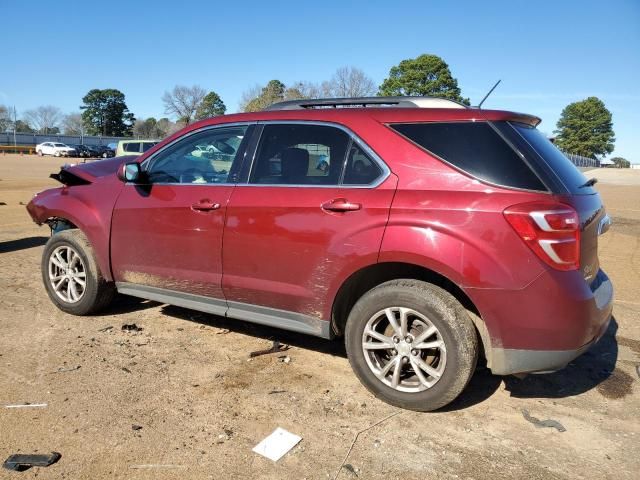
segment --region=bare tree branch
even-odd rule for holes
[[[83,135],[85,132],[84,124],[80,113],[72,113],[65,116],[62,121],[62,125],[63,133],[67,135]]]
[[[54,106],[49,105],[45,106],[41,106],[35,109],[25,111],[23,117],[27,124],[36,131],[46,134],[49,130],[57,126],[61,118],[61,113],[60,109]]]
[[[178,121],[188,124],[193,121],[197,110],[207,92],[201,87],[197,85],[191,87],[176,85],[171,92],[165,92],[162,98],[165,108],[165,113],[176,116]]]
[[[356,97],[371,96],[375,94],[377,90],[376,86],[372,79],[366,75],[363,71],[355,67],[348,66],[339,68],[328,82],[323,82],[322,87],[322,94],[329,97]]]

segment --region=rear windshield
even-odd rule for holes
[[[528,125],[517,123],[512,123],[512,126],[516,129],[535,151],[548,165],[556,174],[567,188],[573,194],[588,194],[593,193],[592,187],[582,187],[588,180],[575,165],[537,129]]]
[[[477,178],[498,185],[533,190],[546,190],[541,181],[523,160],[487,122],[447,122],[438,123],[392,124],[392,128],[429,152],[461,170]]]

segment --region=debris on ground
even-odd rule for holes
[[[639,378],[640,376],[640,364],[638,365],[636,365],[636,372]]]
[[[225,428],[222,433],[218,435],[218,439],[216,442],[217,444],[221,444],[228,440],[230,440],[234,432],[231,429]]]
[[[51,454],[14,454],[8,457],[2,466],[6,469],[14,471],[25,471],[34,466],[41,467],[47,467],[57,462],[61,458],[61,454],[57,452],[51,452]]]
[[[288,364],[291,362],[291,358],[287,355],[281,355],[276,358],[278,358],[280,362]]]
[[[133,424],[132,426],[132,430],[137,431],[141,430],[143,428],[142,426]]]
[[[276,462],[300,442],[302,438],[285,430],[278,426],[273,432],[254,447],[252,451],[272,460],[272,461]]]
[[[82,367],[80,365],[76,366],[67,368],[62,368],[62,367],[55,371],[50,373],[61,373],[74,371],[79,369]]]
[[[344,466],[346,469],[346,462],[354,446],[358,439],[359,435],[383,423],[393,417],[404,412],[400,410],[389,415],[369,426],[357,432],[356,433],[352,442],[342,462],[338,468],[332,480],[336,480],[340,473],[340,472]]]
[[[113,326],[108,326],[104,327],[100,329],[98,329],[98,332],[105,332],[113,329]]]
[[[270,390],[272,391],[268,392],[269,395],[274,394],[286,393],[286,390]]]
[[[125,367],[121,367],[121,370],[127,373],[132,373],[130,369],[129,371],[129,369]]]
[[[524,418],[538,428],[555,428],[559,432],[565,432],[566,428],[562,424],[557,421],[552,419],[544,420],[539,420],[538,418],[534,417],[529,414],[528,410],[522,408],[522,413]]]
[[[358,475],[359,469],[350,464],[345,464],[344,467],[344,469],[350,472],[357,477],[358,477]]]
[[[43,408],[48,406],[48,404],[47,403],[43,403],[33,404],[27,402],[23,404],[5,405],[5,408]]]
[[[230,330],[228,329],[222,329],[218,331],[217,330],[216,335],[224,334],[226,334],[230,333]]]
[[[268,349],[260,350],[249,353],[249,358],[252,358],[263,355],[275,353],[280,353],[289,350],[290,347],[288,345],[280,344],[280,342],[276,340],[277,341],[273,341],[272,347]]]
[[[131,324],[123,324],[121,328],[122,331],[137,332],[139,332],[143,330],[143,328],[142,327],[138,327],[135,323]]]
[[[8,205],[4,202],[0,202],[0,206],[5,206]]]

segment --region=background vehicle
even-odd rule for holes
[[[472,377],[479,354],[484,356],[492,373],[502,375],[560,369],[602,337],[611,317],[613,287],[598,263],[597,239],[611,224],[592,181],[588,181],[535,127],[541,119],[520,113],[469,108],[449,100],[405,97],[368,98],[292,101],[272,106],[269,111],[216,117],[191,125],[133,161],[112,160],[65,168],[56,177],[68,187],[41,192],[26,207],[37,224],[48,223],[55,232],[43,250],[42,279],[50,298],[61,310],[83,316],[106,306],[116,292],[328,338],[343,336],[352,368],[365,387],[387,403],[423,412],[445,406],[459,395]],[[207,158],[208,146],[213,146],[224,158]]]
[[[140,155],[148,150],[158,143],[158,141],[150,140],[122,140],[118,142],[116,151],[115,156],[134,155]]]
[[[78,155],[74,148],[58,142],[45,142],[40,144],[36,145],[36,153],[39,155],[53,155],[58,157],[62,156],[69,157]]]
[[[90,148],[93,148],[96,157],[109,158],[115,156],[115,151],[110,148],[109,146],[101,145],[95,145]]]
[[[81,157],[87,158],[90,157],[95,156],[94,153],[88,146],[79,144],[73,144],[69,146],[73,148],[76,150],[76,156]]]

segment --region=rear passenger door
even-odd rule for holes
[[[223,263],[223,290],[229,306],[228,316],[246,318],[249,311],[254,321],[270,324],[286,322],[289,329],[322,335],[328,333],[328,322],[331,306],[332,294],[345,277],[362,266],[375,263],[397,181],[380,159],[361,141],[344,128],[329,124],[272,122],[264,125],[250,167],[232,193],[228,207],[224,234]]]

